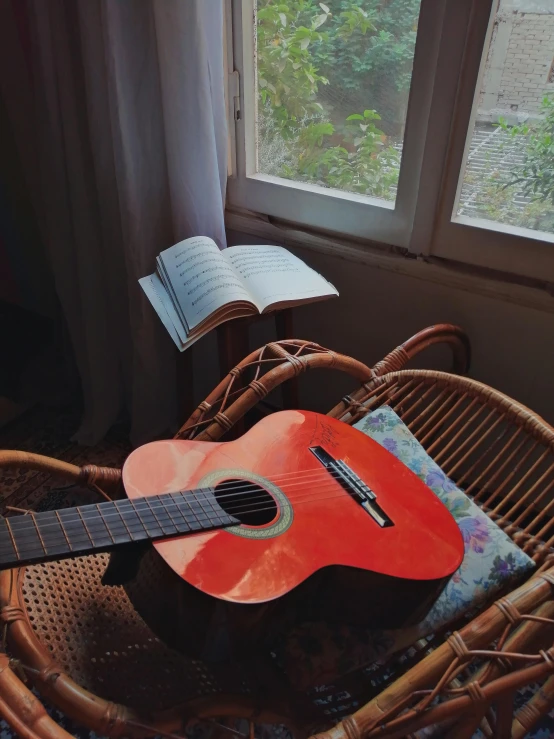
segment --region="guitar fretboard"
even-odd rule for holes
[[[205,488],[192,491],[173,493],[132,500],[126,499],[0,519],[0,569],[84,554],[99,550],[106,551],[120,545],[147,540],[154,540],[211,530],[239,523],[237,519],[229,515],[219,506],[212,488]]]

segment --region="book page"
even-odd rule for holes
[[[167,293],[158,275],[156,273],[139,279],[139,283],[155,310],[163,324],[178,348],[182,351],[189,345],[187,342],[188,338],[179,318],[175,311],[171,299]]]
[[[245,312],[244,308],[229,308],[227,312],[222,313],[221,311],[212,318],[208,319],[201,330],[192,336],[187,335],[186,331],[175,309],[171,298],[157,273],[138,279],[141,286],[163,324],[178,348],[182,352],[191,346],[213,328],[228,320],[244,316]],[[251,315],[252,310],[248,311]]]
[[[172,295],[174,303],[189,333],[213,313],[228,303],[235,301],[252,302],[252,298],[213,240],[207,237],[194,237],[183,241],[162,252],[158,258],[157,263],[162,281],[167,289]]]
[[[246,288],[255,300],[260,313],[273,304],[284,302],[308,300],[320,297],[335,296],[339,293],[328,281],[287,250],[277,246],[261,245],[259,246],[238,246],[225,249],[224,255],[240,276]]]

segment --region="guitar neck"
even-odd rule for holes
[[[119,546],[147,540],[156,540],[216,529],[237,524],[238,520],[226,514],[217,502],[213,488],[205,488],[192,491],[171,493],[132,500],[128,499],[18,516],[0,519],[0,570],[51,560],[83,555],[99,551],[107,551]]]

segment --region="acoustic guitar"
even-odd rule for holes
[[[218,659],[249,648],[257,648],[293,621],[319,619],[393,628],[420,620],[462,561],[464,549],[460,530],[446,507],[420,479],[387,450],[356,429],[334,419],[311,412],[283,411],[264,418],[241,438],[226,443],[174,440],[151,442],[132,452],[124,464],[122,477],[127,499],[1,519],[0,524],[0,569],[114,549],[131,544],[131,575],[124,578],[126,590],[143,616],[167,642],[191,654],[205,656],[209,645]],[[146,557],[135,545],[151,541]]]

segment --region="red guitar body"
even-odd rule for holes
[[[129,499],[185,490],[215,487],[227,480],[255,482],[256,492],[239,500],[247,514],[244,522],[230,528],[154,542],[156,554],[143,557],[142,574],[126,587],[139,609],[166,640],[192,654],[205,656],[210,644],[225,642],[217,657],[260,644],[292,620],[323,619],[392,628],[419,621],[461,562],[464,548],[460,530],[448,510],[422,481],[383,447],[346,424],[312,412],[285,411],[268,416],[237,441],[214,443],[178,440],[153,442],[133,451],[123,467],[123,482]],[[313,447],[322,448],[336,460],[342,460],[370,488],[392,525],[381,526],[314,455]],[[145,568],[156,595],[136,583],[144,582]],[[225,490],[217,501],[226,506]]]

